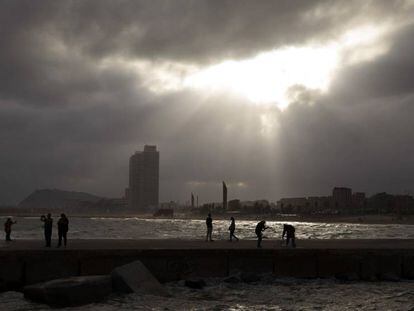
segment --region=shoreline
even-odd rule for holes
[[[236,220],[255,221],[266,220],[266,221],[289,222],[329,223],[330,224],[339,223],[362,224],[393,224],[414,225],[414,215],[406,215],[399,218],[395,215],[363,215],[325,216],[319,216],[315,217],[311,216],[289,215],[290,216],[272,215],[253,215],[232,213],[224,214],[213,214],[213,220],[228,220],[232,216],[236,218]],[[151,214],[116,214],[112,215],[104,214],[73,214],[67,213],[70,217],[83,218],[137,218],[141,219],[168,220],[205,220],[205,215],[196,215],[178,214],[173,217],[155,217]],[[0,213],[0,218],[13,217],[40,217],[40,214],[12,214]],[[61,211],[50,211],[57,216]]]

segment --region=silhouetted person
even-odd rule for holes
[[[231,223],[229,227],[230,235],[229,239],[231,242],[233,237],[237,240],[235,241],[239,241],[239,237],[238,239],[234,234],[235,230],[235,221],[234,217],[229,218],[231,219]]]
[[[51,247],[51,240],[53,224],[53,220],[50,213],[48,213],[46,218],[43,214],[41,217],[41,221],[45,222],[44,223],[44,236],[45,234],[46,247]]]
[[[209,213],[207,218],[206,219],[206,224],[207,230],[206,241],[213,241],[212,238],[212,232],[213,228],[211,214]]]
[[[257,225],[255,229],[255,233],[256,233],[258,239],[257,244],[257,248],[261,248],[261,244],[263,237],[263,231],[269,228],[269,227],[266,226],[266,222],[263,220],[257,224]]]
[[[295,239],[295,230],[294,226],[286,224],[284,224],[283,227],[282,240],[286,234],[286,246],[288,246],[291,240],[292,242],[292,247],[296,248]]]
[[[59,219],[57,224],[58,228],[58,246],[56,247],[60,247],[62,243],[62,237],[63,239],[64,245],[66,248],[67,242],[67,233],[69,229],[69,221],[65,214],[62,213],[60,219]]]
[[[12,225],[17,223],[16,222],[16,221],[13,222],[11,218],[7,218],[6,222],[4,224],[4,228],[6,236],[6,241],[11,241],[11,235]]]

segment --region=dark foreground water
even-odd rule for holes
[[[190,239],[201,239],[205,237],[205,220],[157,219],[121,218],[87,218],[75,217],[70,219],[70,229],[67,237],[75,239]],[[389,224],[385,225],[367,224],[325,223],[297,222],[291,222],[296,228],[296,234],[299,239],[377,239],[385,239],[389,238],[400,239],[414,239],[414,225],[407,225]],[[17,217],[17,224],[13,226],[12,238],[19,239],[43,239],[42,224],[38,217]],[[254,229],[258,221],[236,221],[236,235],[243,239],[255,239]],[[227,239],[229,222],[224,220],[214,220],[213,239]],[[271,228],[265,231],[265,236],[274,239],[280,238],[283,223],[270,221],[266,224]],[[53,237],[57,236],[56,223],[59,218],[55,217]],[[5,222],[4,216],[0,221]]]
[[[414,282],[405,281],[397,282],[374,282],[342,283],[331,279],[321,280],[277,279],[266,275],[262,281],[248,284],[244,283],[230,284],[226,283],[221,279],[207,279],[208,286],[201,290],[194,290],[186,288],[182,282],[167,283],[166,286],[173,298],[163,298],[155,296],[132,294],[121,296],[114,295],[104,302],[91,304],[82,307],[61,309],[62,310],[100,310],[104,311],[115,310],[249,310],[402,310],[414,310]],[[1,310],[51,310],[47,306],[26,301],[20,293],[12,292],[0,293],[0,304]]]

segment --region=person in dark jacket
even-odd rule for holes
[[[6,238],[5,236],[6,241],[11,241],[11,235],[12,225],[17,223],[16,222],[16,221],[13,222],[11,218],[7,218],[6,222],[4,224],[4,228],[6,236]]]
[[[261,244],[263,237],[263,231],[269,228],[269,227],[266,226],[266,222],[263,220],[257,224],[257,225],[255,229],[255,233],[256,233],[258,239],[257,242],[257,248],[261,248]]]
[[[56,247],[60,247],[62,243],[62,237],[63,239],[64,245],[66,248],[67,242],[67,233],[69,229],[69,221],[65,214],[61,213],[61,218],[59,219],[57,224],[58,228],[58,246]]]
[[[296,247],[295,238],[295,230],[294,226],[288,224],[284,224],[283,227],[282,239],[283,241],[285,234],[286,236],[286,246],[288,246],[291,240],[292,244],[293,249],[294,248]]]
[[[237,240],[235,241],[239,241],[239,237],[238,239],[234,234],[235,230],[235,221],[234,217],[230,217],[231,223],[229,227],[230,235],[229,239],[231,242],[233,237]]]
[[[52,218],[50,213],[48,213],[46,218],[43,214],[41,217],[41,221],[44,222],[44,233],[45,237],[46,247],[51,247],[51,240],[53,224],[53,218]]]
[[[212,232],[213,228],[212,221],[211,213],[209,213],[207,218],[206,219],[206,224],[207,230],[206,241],[213,241],[212,238]]]

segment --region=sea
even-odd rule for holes
[[[166,283],[165,286],[172,296],[168,298],[149,295],[130,294],[126,295],[113,295],[103,302],[72,308],[65,308],[59,310],[117,310],[278,310],[414,310],[414,281],[404,280],[393,282],[346,282],[334,279],[311,279],[277,278],[271,275],[262,275],[259,281],[251,283],[228,283],[222,278],[205,278],[207,285],[202,289],[191,289],[186,287],[182,281]],[[205,235],[205,224],[203,220],[119,218],[73,217],[70,221],[69,239],[202,239]],[[380,224],[319,223],[305,222],[289,222],[296,227],[297,238],[303,239],[414,239],[414,225]],[[51,310],[48,306],[25,300],[21,292],[5,292],[0,294],[0,310],[10,311]],[[42,223],[38,217],[19,217],[13,219],[18,222],[13,226],[12,239],[43,239]],[[254,230],[257,221],[236,221],[236,235],[242,239],[255,239]],[[227,239],[229,222],[224,220],[214,220],[214,239]],[[266,232],[266,237],[279,239],[283,223],[270,221],[266,223],[270,228]]]
[[[205,220],[179,219],[145,219],[133,217],[118,218],[84,217],[75,217],[70,218],[68,238],[73,239],[181,239],[185,240],[192,239],[201,239],[205,237]],[[398,224],[362,224],[340,223],[294,222],[288,222],[296,227],[296,235],[298,239],[414,239],[414,225]],[[12,219],[18,222],[13,226],[12,239],[43,239],[43,224],[38,217],[17,217]],[[258,220],[245,220],[236,221],[236,235],[242,239],[256,239],[254,230]],[[228,239],[230,220],[214,220],[213,239]],[[265,236],[270,239],[279,239],[283,228],[283,222],[275,221],[266,222],[269,229],[265,231]],[[1,217],[0,221],[4,222],[7,218]],[[54,218],[55,226],[58,218]],[[55,229],[54,235],[58,234]]]

